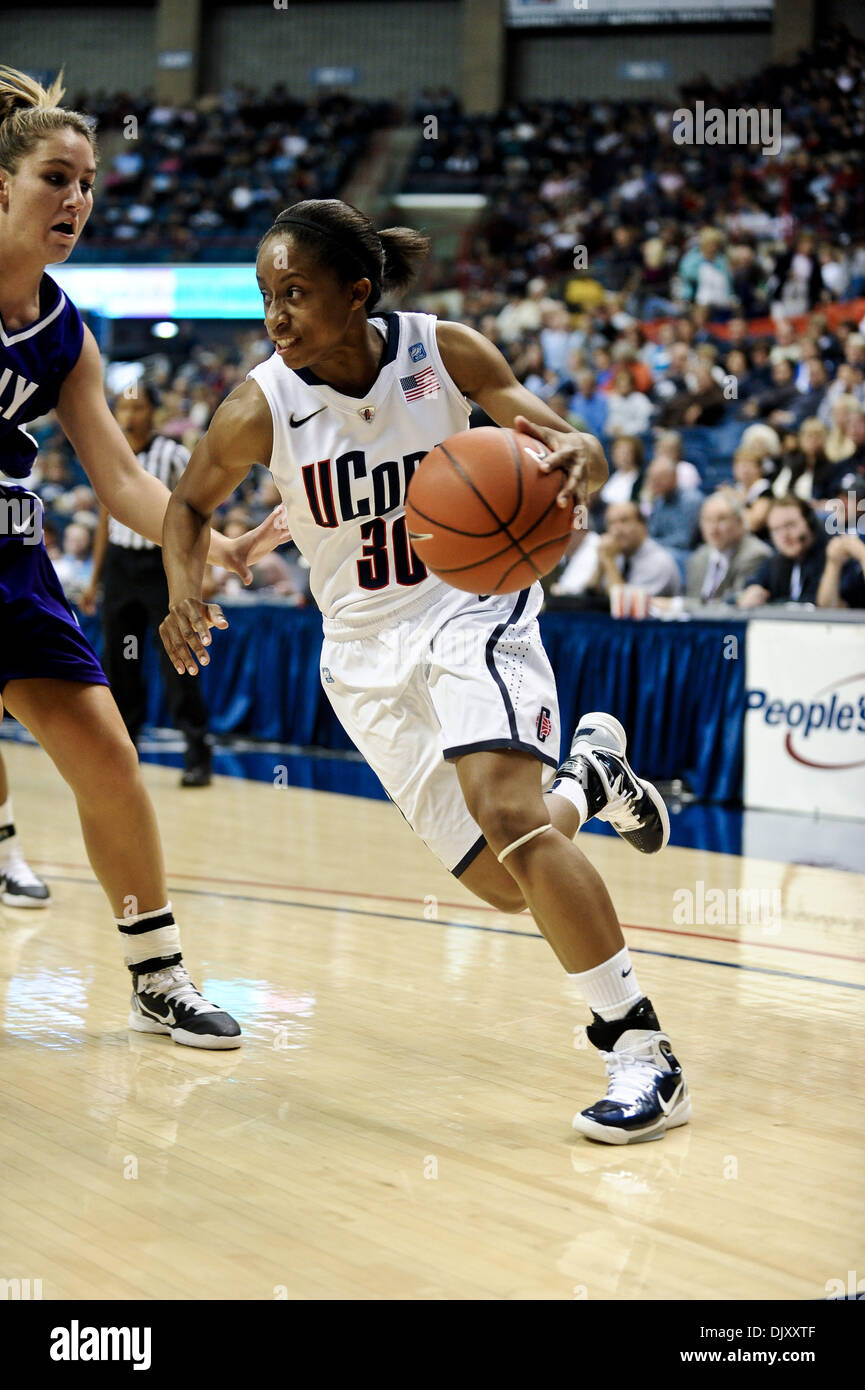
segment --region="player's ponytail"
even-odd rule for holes
[[[0,167],[13,174],[17,172],[20,160],[31,153],[38,141],[56,130],[72,127],[88,140],[96,161],[97,151],[92,120],[80,113],[58,106],[64,94],[62,73],[46,88],[25,73],[0,64]]]
[[[408,287],[416,277],[421,264],[428,254],[430,247],[430,239],[419,232],[403,225],[382,230],[379,235],[384,255],[382,286],[383,291],[401,291]]]
[[[403,290],[410,284],[429,249],[429,239],[409,227],[394,227],[378,232],[369,218],[350,204],[334,199],[324,200],[304,200],[283,211],[259,243],[259,251],[272,236],[289,235],[320,264],[329,267],[343,283],[349,284],[364,276],[370,280],[371,288],[366,304],[367,314],[374,312],[383,292]]]

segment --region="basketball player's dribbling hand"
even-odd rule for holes
[[[568,475],[557,499],[558,506],[565,507],[571,499],[574,504],[574,530],[584,526],[589,492],[591,488],[593,468],[597,466],[597,452],[603,453],[599,442],[592,437],[576,431],[558,430],[536,424],[519,414],[514,421],[514,427],[521,432],[530,435],[546,445],[551,452],[538,466],[544,472],[560,469]]]
[[[250,566],[254,564],[290,539],[286,509],[283,504],[279,504],[260,525],[229,543],[221,562],[223,567],[237,574],[245,585],[249,585],[253,577]]]
[[[189,598],[171,605],[169,612],[158,629],[166,651],[178,673],[198,674],[195,658],[202,666],[210,663],[206,648],[211,644],[210,627],[227,628],[229,624],[219,604],[206,603],[202,600]]]

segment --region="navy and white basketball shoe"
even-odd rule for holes
[[[182,962],[156,971],[134,975],[134,988],[128,1024],[131,1029],[141,1032],[169,1034],[176,1043],[207,1049],[229,1049],[241,1046],[241,1029],[229,1014],[204,999],[192,981]]]
[[[50,900],[50,891],[47,884],[35,874],[18,850],[13,850],[7,863],[0,867],[0,900],[5,906],[31,909],[46,907]]]
[[[654,785],[636,776],[625,757],[627,740],[623,727],[612,715],[594,711],[583,716],[574,735],[569,756],[559,768],[551,789],[554,793],[561,778],[571,777],[580,783],[586,795],[589,816],[608,821],[622,838],[643,854],[655,854],[667,845],[670,832],[669,816],[663,799]]]
[[[572,1127],[587,1137],[601,1142],[620,1145],[661,1139],[667,1130],[687,1123],[691,1117],[691,1101],[682,1068],[673,1054],[669,1038],[662,1032],[649,1000],[644,997],[621,1020],[605,1021],[594,1013],[595,1022],[586,1028],[588,1039],[600,1052],[605,1062],[609,1083],[606,1097],[575,1116]]]

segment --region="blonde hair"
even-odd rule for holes
[[[756,423],[745,429],[738,446],[761,457],[768,455],[776,459],[781,454],[781,441],[776,431],[770,426],[760,423]]]
[[[0,64],[0,167],[13,174],[17,172],[21,160],[31,153],[39,140],[58,130],[71,128],[88,139],[96,164],[98,156],[93,120],[79,112],[60,107],[59,103],[65,92],[62,72],[47,89],[23,72]]]

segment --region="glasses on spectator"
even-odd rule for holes
[[[798,518],[795,520],[788,521],[774,526],[769,525],[768,529],[770,534],[781,534],[788,531],[796,530],[800,527],[802,519]]]

